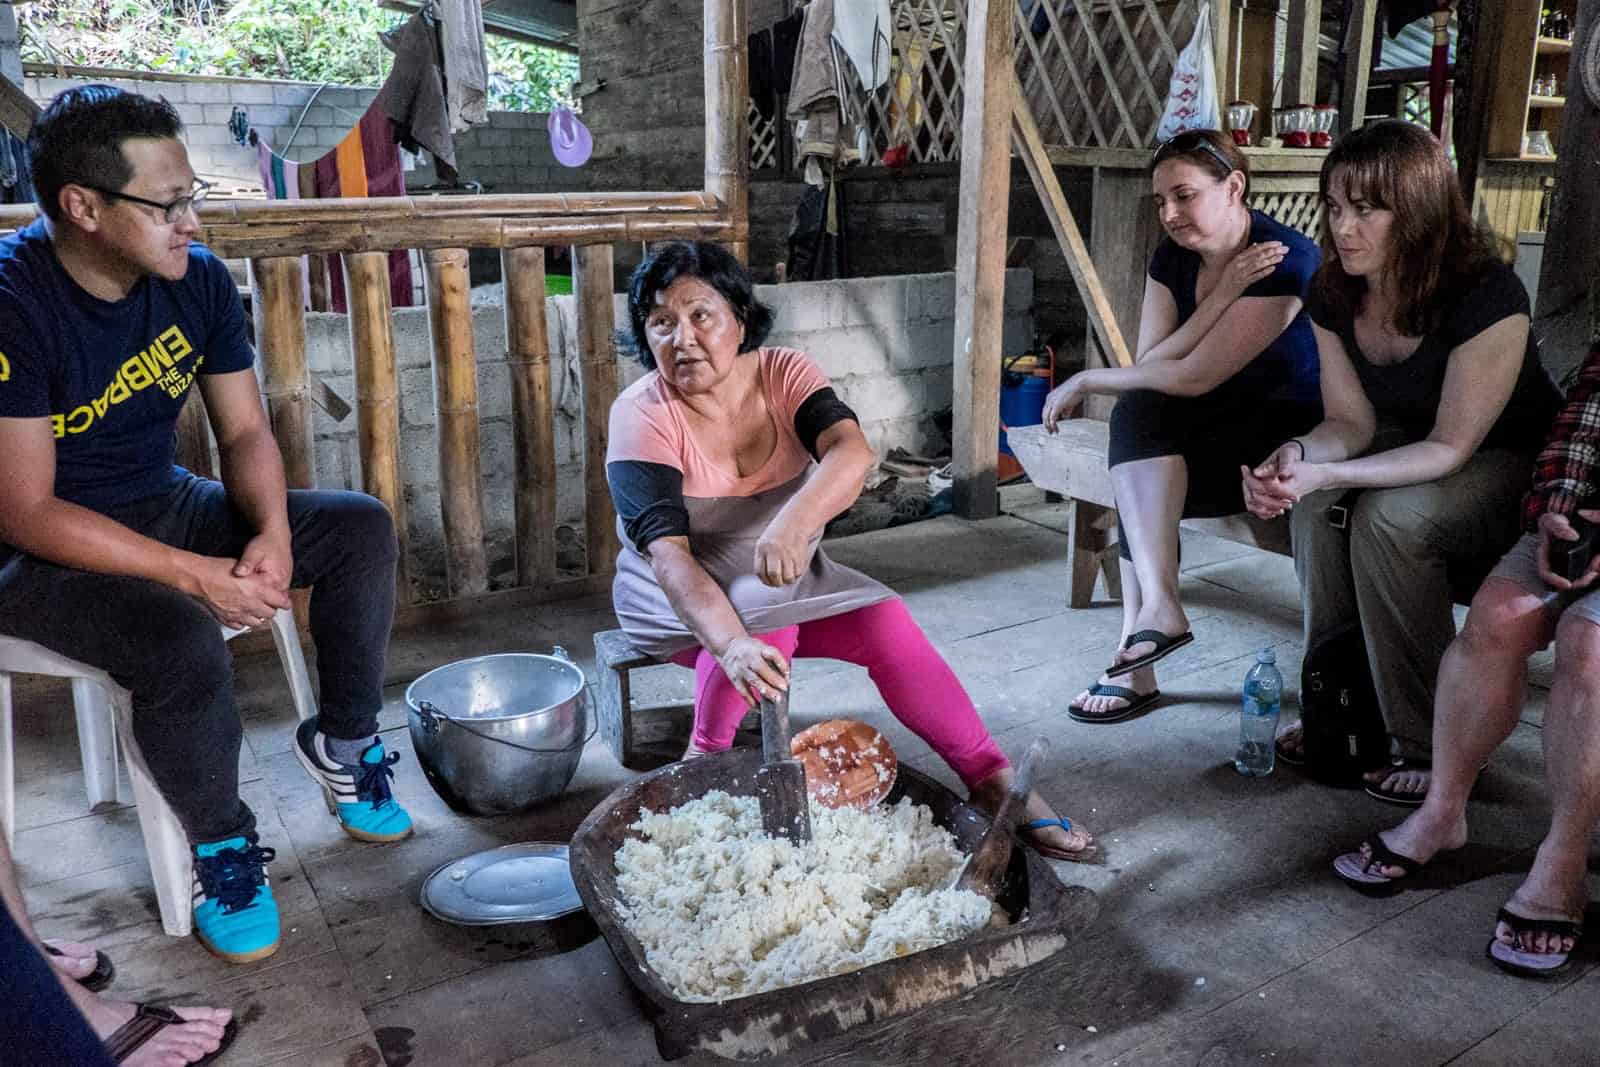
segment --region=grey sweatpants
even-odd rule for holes
[[[1469,594],[1519,536],[1519,502],[1530,476],[1533,453],[1486,449],[1473,456],[1462,469],[1437,481],[1401,487],[1362,490],[1350,516],[1348,532],[1329,525],[1329,510],[1345,492],[1337,489],[1310,494],[1291,511],[1295,564],[1300,583],[1306,646],[1329,631],[1359,617],[1378,700],[1395,755],[1425,761],[1430,758],[1434,691],[1442,656],[1456,633],[1453,612],[1455,593]]]

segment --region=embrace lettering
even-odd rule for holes
[[[146,347],[119,367],[116,376],[94,400],[76,407],[69,412],[50,416],[55,438],[84,433],[113,406],[127,400],[136,393],[151,387],[159,388],[175,399],[182,396],[191,384],[203,357],[199,354],[187,368],[181,365],[195,352],[178,325],[172,325]]]

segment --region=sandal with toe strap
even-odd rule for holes
[[[1333,862],[1335,873],[1346,883],[1363,892],[1369,893],[1390,892],[1396,889],[1400,882],[1416,873],[1424,866],[1422,862],[1394,851],[1385,844],[1380,834],[1375,832],[1367,837],[1356,851],[1340,855]],[[1397,876],[1387,876],[1374,869],[1380,867],[1399,867],[1403,873]],[[1361,852],[1364,847],[1366,855]]]
[[[1160,699],[1161,694],[1159,689],[1146,694],[1141,694],[1130,688],[1096,682],[1088,690],[1089,697],[1104,697],[1123,700],[1125,705],[1102,712],[1089,711],[1080,705],[1068,705],[1067,714],[1075,721],[1092,724],[1102,724],[1119,722],[1131,717],[1150,707]]]
[[[103,951],[96,949],[94,953],[95,967],[88,975],[74,979],[86,991],[98,993],[110,986],[115,976],[115,967],[112,961]],[[54,957],[65,957],[64,953],[52,943],[44,942],[44,948],[47,954]]]
[[[106,1052],[114,1062],[122,1063],[169,1026],[181,1026],[189,1022],[172,1009],[163,1005],[135,1004],[135,1015],[105,1039]],[[218,1048],[189,1066],[197,1067],[214,1062],[229,1048],[237,1035],[237,1021],[230,1018],[224,1029]]]
[[[1073,822],[1067,817],[1035,819],[1018,827],[1017,834],[1027,846],[1047,858],[1075,862],[1093,862],[1098,853],[1098,846],[1092,842],[1079,850],[1068,850],[1046,845],[1037,839],[1037,830],[1058,827],[1069,834],[1073,829]]]
[[[1156,629],[1146,629],[1130,634],[1121,647],[1125,651],[1137,644],[1149,642],[1155,646],[1152,651],[1134,659],[1115,664],[1104,672],[1107,678],[1116,678],[1153,664],[1195,640],[1192,631],[1173,636]]]
[[[1518,915],[1503,907],[1497,911],[1497,920],[1512,928],[1514,941],[1508,944],[1492,936],[1486,946],[1485,955],[1499,968],[1513,975],[1528,978],[1548,978],[1561,974],[1569,968],[1583,935],[1581,922],[1569,920],[1535,919]],[[1571,951],[1536,952],[1525,950],[1522,946],[1537,932],[1564,938],[1571,937],[1574,943]]]

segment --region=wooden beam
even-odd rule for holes
[[[1496,102],[1494,88],[1498,63],[1499,42],[1505,30],[1507,11],[1502,3],[1478,3],[1475,8],[1475,18],[1469,29],[1457,42],[1457,66],[1465,69],[1469,86],[1464,117],[1452,126],[1456,152],[1458,176],[1468,203],[1475,203],[1481,161],[1487,152],[1490,119]]]
[[[589,575],[612,573],[620,546],[605,468],[610,409],[618,394],[618,367],[614,338],[613,249],[608,245],[592,245],[573,250],[574,286],[577,308],[577,340],[581,372],[586,450],[584,462],[586,556]]]
[[[400,455],[400,419],[396,357],[392,329],[392,313],[387,253],[365,252],[342,256],[349,307],[349,328],[354,364],[357,401],[357,435],[364,491],[384,503],[394,520],[399,550],[397,574],[398,601],[403,604],[410,600],[409,561],[409,528]]]
[[[1550,215],[1538,289],[1535,331],[1541,338],[1548,362],[1559,372],[1579,362],[1592,345],[1600,344],[1600,197],[1594,196],[1594,176],[1600,172],[1600,96],[1589,98],[1580,65],[1600,47],[1589,43],[1600,33],[1600,0],[1583,0],[1578,5],[1558,158],[1555,196]]]
[[[1014,0],[969,0],[963,96],[961,179],[956,261],[952,456],[956,513],[968,518],[986,518],[996,515],[1000,383],[1010,169],[1010,136],[1014,78],[1011,52]]]
[[[1282,106],[1316,103],[1319,29],[1321,21],[1322,0],[1289,0],[1285,65],[1282,84]],[[1271,102],[1261,102],[1257,118],[1258,129],[1271,130]]]
[[[0,124],[18,138],[25,140],[42,108],[27,95],[25,91],[9,78],[0,74]]]
[[[1232,17],[1235,0],[1198,0],[1202,3],[1210,3],[1212,8],[1213,43],[1215,52],[1216,76],[1215,84],[1220,98],[1218,102],[1220,111],[1234,97],[1238,62],[1237,45]],[[1221,116],[1225,121],[1225,113]]]
[[[484,539],[477,373],[468,277],[468,252],[464,249],[433,249],[425,254],[427,293],[433,348],[439,465],[439,489],[449,589],[452,596],[474,596],[488,591],[488,573]]]
[[[744,230],[748,216],[749,138],[747,106],[749,77],[747,49],[748,17],[746,0],[706,0],[704,7],[704,60],[705,192],[723,206],[736,230]],[[748,263],[748,242],[741,237],[730,243],[740,262]]]
[[[517,584],[522,587],[556,578],[556,472],[551,372],[546,318],[545,249],[536,246],[502,251],[502,275],[505,285],[504,310],[507,339],[507,363],[511,374],[514,447],[514,502]]]
[[[1013,73],[1012,80],[1012,142],[1029,173],[1066,260],[1096,336],[1116,366],[1131,367],[1133,361],[1099,276],[1048,156],[1037,126]]]
[[[1340,95],[1340,115],[1344,133],[1364,125],[1367,94],[1372,67],[1372,51],[1374,46],[1378,0],[1347,0],[1347,14],[1343,44]]]

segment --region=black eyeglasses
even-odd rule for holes
[[[1225,172],[1230,173],[1238,168],[1212,142],[1203,132],[1191,130],[1177,134],[1157,147],[1151,165],[1158,164],[1173,155],[1202,151],[1209,155],[1223,167]]]
[[[77,183],[104,196],[160,209],[167,224],[175,224],[191,209],[198,209],[203,203],[211,188],[210,183],[197,180],[190,193],[164,203],[85,183]]]

